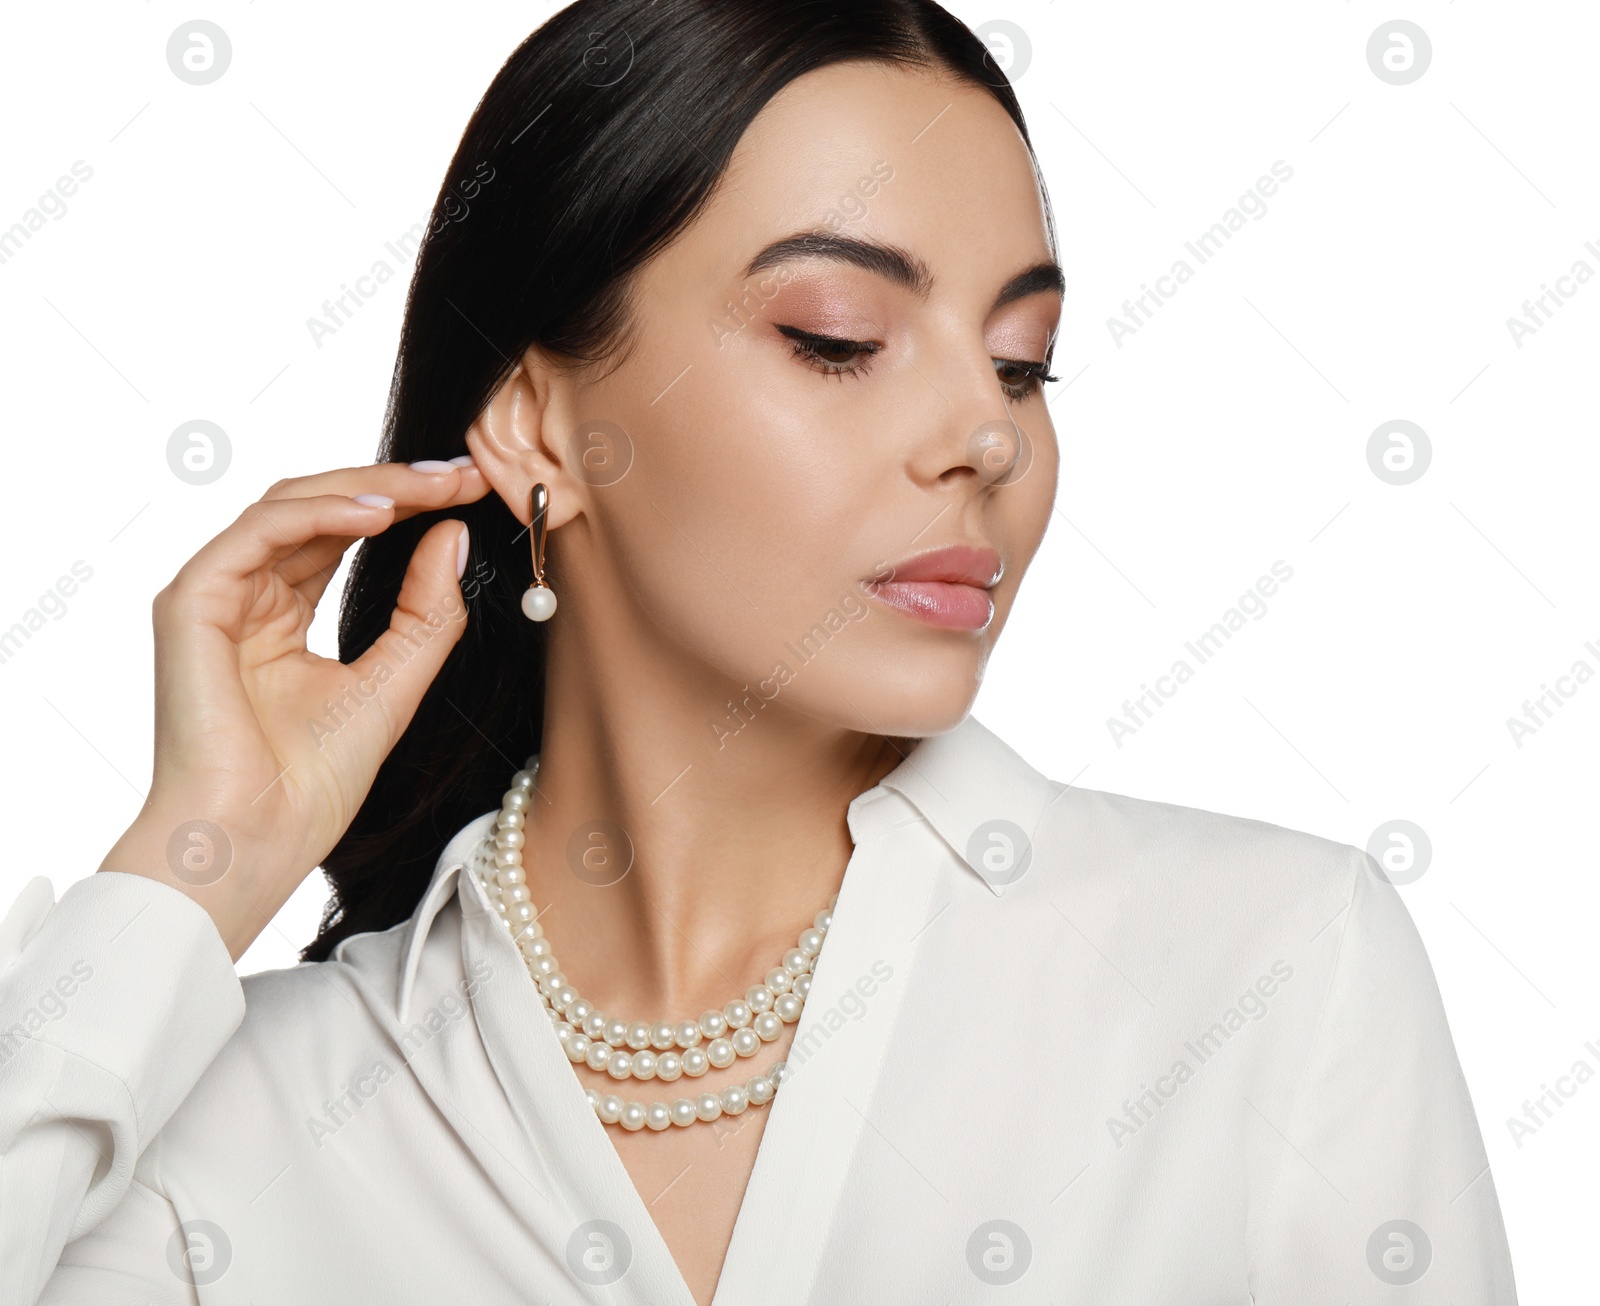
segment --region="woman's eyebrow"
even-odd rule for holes
[[[808,257],[824,257],[856,266],[885,278],[926,300],[935,278],[922,260],[892,245],[833,233],[812,231],[795,234],[768,244],[752,258],[741,275],[747,278],[760,271],[788,261]],[[1010,278],[1000,290],[990,311],[1040,291],[1053,291],[1059,296],[1064,296],[1065,280],[1059,264],[1047,260],[1031,266]]]

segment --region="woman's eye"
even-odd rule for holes
[[[793,354],[808,366],[829,376],[863,375],[869,370],[871,358],[882,348],[878,343],[823,335],[780,324],[777,329],[793,342]],[[1049,363],[999,358],[992,360],[1004,391],[1012,401],[1021,401],[1038,392],[1043,382],[1059,380],[1048,372]]]
[[[826,375],[842,377],[847,374],[863,375],[867,370],[871,356],[881,347],[875,343],[821,335],[786,326],[779,326],[778,330],[792,341],[795,356],[810,366]]]
[[[1033,362],[1000,358],[995,358],[994,364],[1004,390],[1011,399],[1020,401],[1037,392],[1045,381],[1058,381],[1058,377],[1048,373],[1048,362]]]

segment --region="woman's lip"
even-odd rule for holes
[[[994,609],[988,590],[968,584],[935,580],[931,581],[890,581],[873,583],[866,588],[870,596],[939,628],[976,631],[985,628],[992,618]]]

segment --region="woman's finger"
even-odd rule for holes
[[[360,657],[350,664],[351,675],[364,686],[377,686],[384,703],[392,737],[382,741],[380,759],[388,754],[408,726],[423,695],[465,629],[467,614],[459,582],[467,545],[466,524],[456,521],[438,523],[423,534],[408,564],[389,626]]]
[[[316,561],[303,553],[306,545],[321,536],[358,538],[379,533],[393,523],[396,506],[384,496],[368,504],[341,494],[325,494],[307,498],[289,498],[251,503],[237,519],[186,561],[164,593],[175,599],[215,596],[254,573],[298,553],[312,571]]]
[[[269,488],[262,501],[314,496],[330,493],[352,495],[363,492],[380,494],[396,500],[396,521],[416,514],[473,502],[488,492],[488,481],[471,461],[460,465],[434,460],[425,460],[416,464],[380,463],[359,467],[343,468],[280,481]]]

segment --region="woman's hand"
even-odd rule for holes
[[[389,628],[350,666],[308,652],[305,638],[318,602],[350,544],[412,514],[474,502],[488,491],[487,481],[468,458],[455,463],[380,464],[279,481],[189,560],[154,600],[156,707],[154,779],[143,809],[98,869],[146,875],[184,891],[211,914],[235,961],[354,820],[380,765],[409,723],[424,692],[466,626],[459,578],[467,547],[465,523],[442,521],[424,533],[410,560]]]

